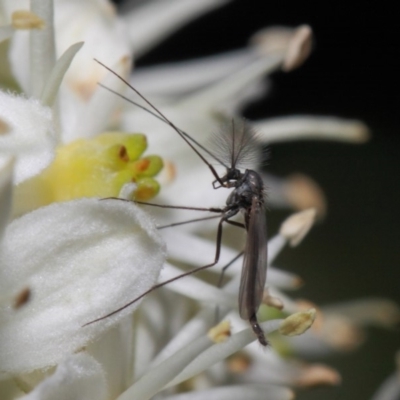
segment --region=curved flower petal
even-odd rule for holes
[[[144,53],[164,39],[168,35],[178,29],[189,20],[220,6],[231,0],[204,0],[200,1],[184,0],[171,0],[167,2],[158,0],[145,2],[141,7],[135,8],[133,12],[127,15],[125,19],[130,28],[129,30],[130,38],[134,48],[137,57]]]
[[[302,210],[310,208],[316,208],[319,219],[325,216],[327,208],[327,202],[325,194],[318,184],[310,177],[301,173],[294,173],[284,178],[279,178],[266,173],[262,172],[262,176],[268,187],[268,204],[275,208],[292,208],[295,210]]]
[[[171,356],[152,369],[146,374],[143,376],[118,398],[118,400],[142,400],[149,399],[157,393],[175,377],[196,357],[212,346],[212,342],[208,337],[204,335],[191,343],[187,346]]]
[[[315,116],[303,115],[305,116],[292,116],[272,118],[254,122],[254,126],[259,133],[258,137],[266,143],[283,142],[297,140],[331,140],[355,143],[363,143],[369,139],[369,129],[363,122],[356,120],[352,120],[335,117]]]
[[[54,15],[55,19],[54,26],[56,30],[56,45],[58,54],[63,54],[72,44],[85,40],[85,45],[77,57],[77,61],[69,69],[66,75],[66,83],[76,94],[75,103],[80,98],[88,98],[96,87],[97,82],[104,75],[104,71],[97,64],[93,63],[93,57],[102,57],[112,64],[122,57],[129,56],[131,51],[123,22],[116,18],[115,9],[109,1],[80,1],[58,0],[55,5]],[[27,91],[30,85],[29,68],[29,36],[28,32],[17,31],[12,40],[10,51],[10,60],[13,71],[22,87]],[[46,19],[46,24],[54,25],[50,17]],[[51,72],[52,65],[47,66]],[[35,32],[39,35],[43,32]],[[21,62],[24,57],[25,61]]]
[[[246,329],[233,335],[226,342],[215,344],[205,350],[197,357],[174,379],[165,387],[173,386],[194,376],[239,350],[250,343],[256,340],[256,338],[252,329]],[[282,320],[271,320],[260,325],[266,334],[267,334],[278,329]],[[185,350],[186,349],[182,349],[181,352]]]
[[[39,209],[12,222],[5,233],[0,257],[0,292],[12,295],[27,287],[31,293],[31,300],[17,310],[4,304],[0,311],[2,323],[0,330],[0,363],[4,373],[18,373],[57,364],[64,356],[84,346],[135,309],[135,305],[102,321],[83,327],[82,326],[124,305],[147,290],[155,283],[165,256],[165,246],[150,218],[134,204],[117,201],[100,201],[96,199],[83,199],[64,203],[58,203]]]
[[[31,11],[44,21],[43,29],[35,29],[30,32],[30,91],[28,93],[38,98],[42,92],[46,81],[53,68],[56,61],[56,55],[53,14],[54,10],[53,0],[31,0],[30,3]]]
[[[72,61],[76,54],[80,49],[83,45],[83,42],[72,44],[57,61],[50,75],[48,80],[44,86],[41,95],[41,99],[42,103],[48,106],[52,106],[56,99],[58,92],[60,86],[64,76]]]
[[[182,278],[168,284],[168,288],[187,297],[192,298],[198,301],[225,306],[234,307],[236,303],[236,295],[221,291],[220,289],[213,285],[207,283],[194,276],[189,276]],[[172,279],[184,273],[185,272],[167,263],[166,268],[162,270],[160,282],[163,282],[167,280]]]
[[[193,60],[164,64],[142,68],[138,68],[134,70],[131,80],[132,84],[140,91],[148,96],[160,96],[171,97],[186,94],[212,83],[243,67],[256,58],[256,53],[251,47],[224,53]]]
[[[71,399],[80,400],[89,400],[94,399],[99,400],[108,399],[106,378],[103,370],[101,366],[94,358],[87,354],[83,353],[72,355],[65,359],[57,368],[56,372],[37,386],[32,392],[22,398],[24,400],[54,400],[52,399],[65,400]]]
[[[171,340],[157,355],[153,360],[150,367],[153,367],[159,364],[182,348],[187,346],[200,336],[206,334],[212,324],[215,320],[215,309],[211,308],[206,308],[202,310],[194,317],[187,322]]]
[[[128,318],[101,336],[101,338],[87,347],[87,352],[97,360],[101,365],[107,378],[108,395],[107,399],[115,399],[130,383],[132,378],[131,361],[136,356],[135,352],[132,348],[134,340],[134,327],[130,318]],[[97,398],[93,396],[92,398]]]
[[[290,389],[278,386],[258,384],[248,384],[246,385],[234,385],[187,393],[164,397],[163,400],[201,400],[205,399],[210,400],[240,400],[244,399],[249,400],[289,400],[293,399],[294,395]]]
[[[96,82],[95,91],[88,101],[82,104],[79,104],[79,108],[75,106],[71,108],[72,113],[64,113],[63,118],[65,128],[63,134],[63,141],[67,142],[84,137],[86,138],[95,136],[105,128],[109,123],[110,119],[120,105],[120,101],[103,89],[97,86],[97,80]],[[105,75],[102,83],[110,89],[122,94],[126,88],[126,85],[94,60],[91,60],[91,63],[102,70],[102,74]],[[122,57],[112,65],[111,69],[121,76],[126,77],[131,66],[130,57]],[[88,118],[88,115],[93,116],[93,118]]]
[[[11,129],[8,133],[0,135],[0,155],[16,155],[17,159],[15,167],[15,182],[18,183],[37,174],[49,164],[53,158],[56,141],[54,137],[54,133],[52,112],[49,107],[44,107],[37,99],[27,99],[13,94],[0,91],[0,119],[4,121]]]

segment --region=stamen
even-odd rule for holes
[[[45,21],[38,16],[34,13],[30,11],[26,10],[18,10],[13,12],[11,17],[12,21],[12,26],[16,29],[22,30],[39,29],[44,29],[45,25]]]

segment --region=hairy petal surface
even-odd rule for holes
[[[12,301],[1,300],[0,309],[0,363],[3,373],[16,373],[27,372],[59,363],[62,358],[86,345],[133,310],[135,305],[102,321],[83,327],[83,325],[117,309],[141,294],[155,283],[165,257],[165,246],[152,222],[146,214],[133,204],[115,200],[82,199],[65,203],[56,203],[27,214],[11,223],[6,230],[0,253],[0,292],[11,299],[18,295],[24,288],[28,288],[31,294],[27,303],[17,309],[12,308]]]

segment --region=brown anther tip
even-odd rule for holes
[[[127,150],[125,146],[123,145],[121,145],[119,149],[118,155],[121,160],[125,162],[129,162],[129,158]]]
[[[226,320],[224,320],[214,327],[209,330],[207,336],[215,343],[221,343],[227,340],[231,335],[231,331],[230,322]]]
[[[282,71],[289,72],[301,66],[306,60],[309,56],[311,52],[312,48],[312,42],[313,36],[311,27],[307,25],[302,25],[296,29],[289,43],[285,58],[282,67]]]
[[[25,30],[30,30],[32,29],[41,30],[45,28],[45,21],[34,13],[28,10],[16,10],[11,14],[12,25],[14,29]]]
[[[14,309],[18,309],[20,308],[27,303],[28,303],[31,297],[31,292],[30,288],[26,287],[14,298],[14,302],[13,307]]]
[[[69,88],[80,98],[85,101],[88,101],[92,96],[94,92],[97,87],[97,80],[93,79],[94,80],[79,80],[69,81]]]
[[[6,122],[1,119],[0,120],[0,136],[1,134],[5,134],[7,133],[11,130],[9,126]]]
[[[161,184],[168,184],[175,180],[175,179],[177,175],[177,170],[175,165],[172,161],[164,160],[164,167],[161,172],[158,178]]]
[[[297,246],[304,238],[307,234],[313,225],[317,214],[315,208],[309,208],[311,209],[304,210],[294,214],[287,218],[282,224],[279,232],[282,236],[288,240],[289,244],[293,247]]]
[[[289,176],[286,180],[284,186],[285,195],[294,208],[300,211],[310,208],[316,208],[318,218],[321,219],[326,215],[327,209],[327,201],[324,192],[316,182],[306,175],[298,173]]]
[[[140,172],[143,172],[147,170],[150,164],[150,160],[144,159],[142,159],[135,163],[135,164],[136,169]]]
[[[365,341],[365,335],[362,329],[356,326],[348,319],[339,315],[328,315],[324,320],[323,327],[321,335],[326,342],[334,348],[340,351],[346,352],[354,350],[360,346]]]
[[[323,328],[323,322],[324,320],[323,313],[319,307],[314,303],[308,300],[304,299],[299,299],[295,301],[298,308],[298,311],[305,311],[310,309],[313,308],[317,310],[316,317],[311,328],[312,330],[316,332],[320,332]]]
[[[321,364],[314,364],[310,365],[304,365],[300,374],[300,375],[296,381],[296,385],[300,387],[308,387],[325,386],[327,385],[332,386],[336,386],[340,384],[342,380],[340,374],[334,369],[325,365]]]
[[[294,279],[294,283],[293,287],[297,289],[297,288],[301,288],[304,284],[305,283],[303,279],[297,276]]]
[[[286,51],[287,48],[290,41],[293,36],[293,30],[294,29],[280,26],[276,26],[258,30],[250,39],[250,44],[255,47],[260,54],[267,55],[271,53]]]
[[[282,300],[277,297],[272,296],[267,292],[269,291],[265,291],[263,297],[263,301],[262,299],[263,304],[268,305],[266,306],[272,307],[276,309],[281,310],[284,308],[284,304],[283,304]]]
[[[248,370],[252,363],[252,361],[251,357],[247,354],[243,352],[238,352],[238,353],[227,359],[227,366],[230,372],[235,373],[237,374],[246,372]]]

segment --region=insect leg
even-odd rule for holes
[[[162,208],[177,209],[181,209],[199,211],[206,211],[218,213],[222,213],[226,210],[219,208],[205,208],[197,207],[181,206],[165,205],[152,203],[137,201],[125,199],[117,197],[109,197],[100,199],[101,201],[108,200],[115,200],[127,202],[144,205],[152,206]]]
[[[166,228],[173,227],[190,223],[213,219],[218,218],[221,216],[219,215],[214,215],[212,216],[204,217],[200,218],[183,221],[161,226],[157,226],[157,229],[162,229]]]
[[[244,254],[244,251],[242,251],[232,260],[226,265],[223,267],[221,272],[217,286],[217,287],[221,287],[223,280],[225,271],[239,258]],[[245,229],[245,225],[241,223],[235,221],[227,220],[226,222],[234,226],[236,226]]]

